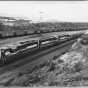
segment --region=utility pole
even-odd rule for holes
[[[43,17],[42,16],[44,12],[42,11],[40,11],[40,15],[39,24],[39,31],[41,35],[41,28],[40,30],[41,26],[41,22],[43,21]]]
[[[40,11],[40,22],[43,21],[43,13],[45,12]]]

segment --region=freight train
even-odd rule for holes
[[[4,64],[11,61],[18,60],[19,58],[23,58],[23,56],[27,55],[28,53],[28,55],[33,52],[37,50],[42,49],[48,48],[53,46],[61,44],[69,40],[76,38],[77,38],[81,35],[63,35],[59,36],[53,36],[42,38],[41,38],[38,40],[32,40],[28,41],[16,42],[18,43],[11,45],[6,46],[8,47],[1,47],[0,50],[0,64]]]

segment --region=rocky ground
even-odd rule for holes
[[[8,81],[6,83],[6,79],[4,84],[4,77],[3,80],[2,84],[0,81],[1,86],[2,85],[7,86],[30,86],[28,87],[35,86],[88,86],[88,52],[87,54],[88,50],[88,46],[84,46],[82,45],[78,42],[77,42],[72,45],[71,49],[67,50],[69,51],[65,53],[58,57],[56,56],[50,60],[46,61],[43,63],[39,65],[37,65],[31,69],[30,70],[30,66],[29,68],[26,72],[17,74],[16,75],[12,77],[12,75],[10,78],[9,76],[11,75],[8,75],[7,79]]]

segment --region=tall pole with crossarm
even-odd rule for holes
[[[44,12],[42,11],[40,11],[40,22],[44,21],[43,20],[43,16]]]

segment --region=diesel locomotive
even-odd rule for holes
[[[7,47],[1,47],[0,50],[0,64],[4,64],[10,61],[17,60],[17,58],[20,58],[26,55],[27,54],[28,54],[39,49],[46,48],[51,46],[58,45],[74,38],[76,38],[80,36],[78,35],[74,35],[76,36],[70,35],[63,35],[61,36],[53,36],[41,38],[37,40],[30,40],[18,42],[16,44],[5,46]]]

